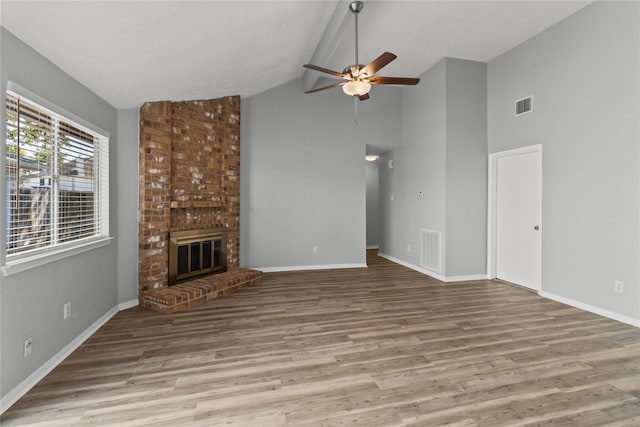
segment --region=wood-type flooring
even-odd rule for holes
[[[252,427],[313,426],[640,426],[640,329],[543,298],[512,285],[491,281],[443,283],[368,253],[369,268],[275,273],[265,274],[262,283],[176,314],[164,315],[137,307],[120,312],[2,416],[1,426],[248,426]]]

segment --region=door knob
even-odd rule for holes
[[[539,225],[535,225],[537,226],[534,226],[534,230],[539,230]]]

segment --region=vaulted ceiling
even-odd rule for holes
[[[302,64],[310,62],[340,71],[354,62],[353,16],[348,11],[348,1],[44,1],[4,0],[0,3],[0,21],[2,25],[70,75],[117,108],[137,107],[146,101],[214,98],[229,95],[251,96],[302,76],[304,71]],[[397,54],[398,58],[380,75],[417,76],[446,56],[487,62],[584,7],[589,1],[381,1],[368,0],[359,18],[360,34],[360,63],[367,63],[386,50]],[[317,76],[306,74],[306,86],[313,85]]]

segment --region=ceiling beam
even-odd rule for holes
[[[310,61],[310,63],[321,66],[325,66],[330,60],[343,37],[347,31],[351,29],[351,14],[348,7],[348,1],[338,1],[333,14],[320,40]],[[311,90],[320,77],[320,73],[305,68],[302,79],[304,91]],[[335,70],[340,72],[343,70]]]

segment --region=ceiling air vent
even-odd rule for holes
[[[528,113],[532,111],[532,96],[530,96],[517,101],[516,100],[515,107],[515,116],[519,116]]]

